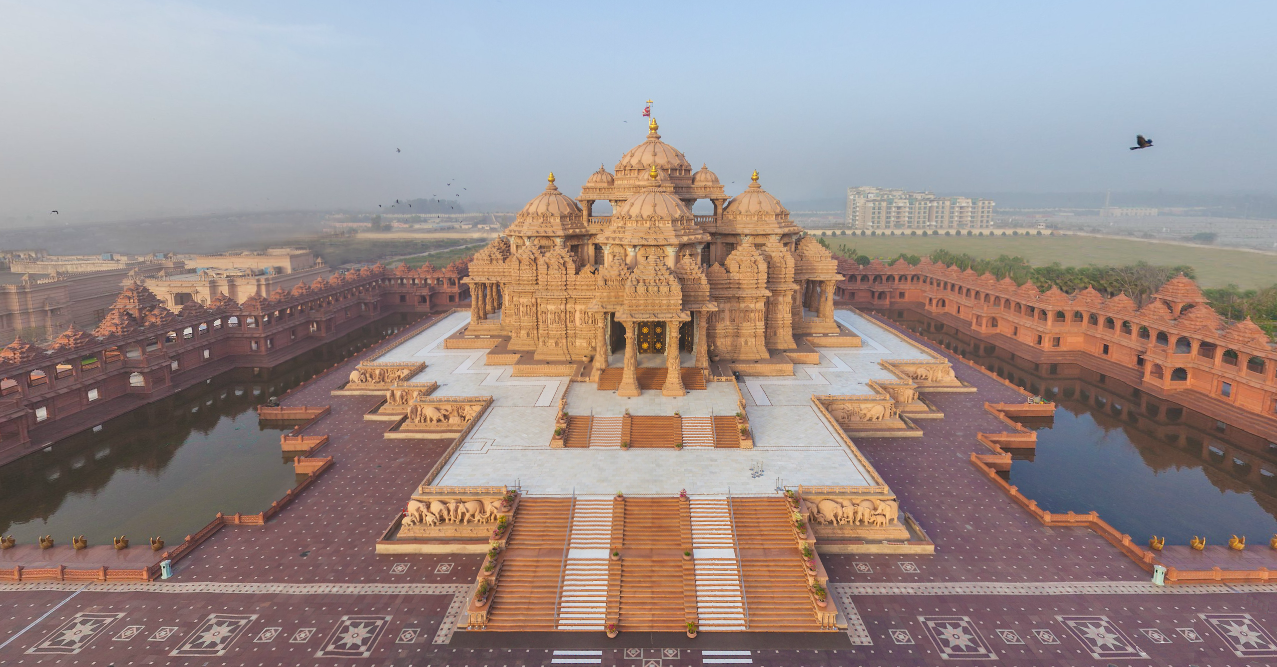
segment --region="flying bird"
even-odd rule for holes
[[[378,204],[378,207],[380,208],[383,206],[380,204]]]
[[[52,210],[50,214],[58,214],[60,215],[59,211],[55,210]]]
[[[399,153],[402,151],[398,148],[396,148],[396,152]]]
[[[399,204],[400,202],[400,200],[396,199],[396,204]]]
[[[1147,139],[1142,135],[1137,135],[1137,141],[1136,139],[1137,146],[1131,147],[1130,146],[1130,150],[1136,150],[1151,147],[1153,146],[1153,140]]]

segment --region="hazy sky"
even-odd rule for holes
[[[199,3],[0,1],[0,220],[58,209],[74,216],[271,208],[374,207],[397,198],[461,194],[463,203],[523,202],[537,194],[551,169],[571,196],[601,161],[609,167],[644,137],[643,102],[652,97],[663,137],[698,166],[707,161],[734,195],[757,167],[765,187],[785,200],[837,197],[850,185],[898,186],[947,192],[1120,190],[1273,191],[1277,169],[1276,3],[934,3],[741,4],[663,3],[445,3],[213,2]],[[1137,131],[1155,139],[1154,150],[1127,151]]]

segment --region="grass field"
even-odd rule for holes
[[[893,258],[901,253],[926,255],[938,248],[982,258],[994,258],[1000,255],[1021,256],[1035,266],[1045,266],[1058,261],[1063,266],[1109,265],[1114,267],[1143,261],[1158,265],[1190,265],[1196,270],[1198,282],[1204,287],[1223,287],[1232,282],[1243,289],[1268,287],[1277,282],[1277,255],[1218,248],[1185,246],[1136,240],[1082,236],[953,237],[873,236],[841,236],[825,238],[832,248],[844,254],[867,255],[873,258]]]
[[[403,262],[413,269],[418,268],[429,262],[437,268],[443,268],[453,261],[469,256],[482,249],[483,244],[467,247],[457,248],[403,258]],[[391,262],[397,265],[398,262]]]

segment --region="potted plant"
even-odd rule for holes
[[[697,635],[698,627],[697,623],[688,621],[686,624],[686,633],[689,638],[695,638]]]
[[[802,555],[805,569],[810,572],[814,572],[815,566],[814,553],[808,544],[804,543],[802,547]]]
[[[610,556],[611,560],[615,561],[619,561],[621,558],[620,554],[618,550],[613,550]]]
[[[810,589],[816,601],[817,606],[820,608],[827,608],[827,592],[823,585],[818,582],[812,584],[811,589]]]
[[[497,538],[501,536],[507,529],[509,524],[509,516],[502,515],[498,519],[496,526],[492,533],[492,537]]]
[[[692,552],[689,550],[685,550],[683,553],[683,560],[688,561],[692,560]]]
[[[607,637],[611,638],[615,638],[619,633],[616,623],[608,623],[606,627],[606,631]]]
[[[563,435],[563,428],[561,427],[556,427],[554,434],[556,438],[561,438]]]
[[[677,450],[682,450],[684,446],[682,442],[679,442],[675,443],[674,448]]]
[[[689,497],[687,493],[686,489],[681,489],[679,494],[679,498],[682,500],[688,500]]]
[[[483,578],[479,583],[476,589],[474,600],[478,607],[483,607],[487,605],[489,601],[492,586],[489,580]]]
[[[630,445],[629,441],[622,441],[621,446],[622,450],[627,450],[631,446]]]
[[[623,492],[618,490],[616,494],[616,498],[623,498]]]

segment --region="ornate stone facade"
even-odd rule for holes
[[[695,172],[682,153],[661,141],[653,120],[646,141],[622,156],[612,175],[603,166],[588,179],[576,201],[560,192],[551,173],[547,188],[518,213],[515,223],[472,260],[467,281],[473,294],[470,334],[510,336],[509,349],[533,353],[537,360],[593,359],[596,373],[607,366],[609,355],[623,351],[624,374],[619,393],[628,397],[639,393],[634,374],[639,354],[663,354],[671,371],[681,366],[680,352],[691,353],[695,367],[706,367],[711,359],[753,360],[770,358],[772,352],[796,349],[795,334],[838,332],[833,316],[833,284],[842,279],[829,252],[795,225],[783,205],[760,186],[756,171],[746,191],[729,200],[718,178],[704,166]],[[684,394],[679,372],[669,372],[662,393],[675,396]],[[692,206],[700,199],[712,202],[714,215],[692,215]],[[592,216],[595,201],[609,201],[614,212],[611,216]]]

